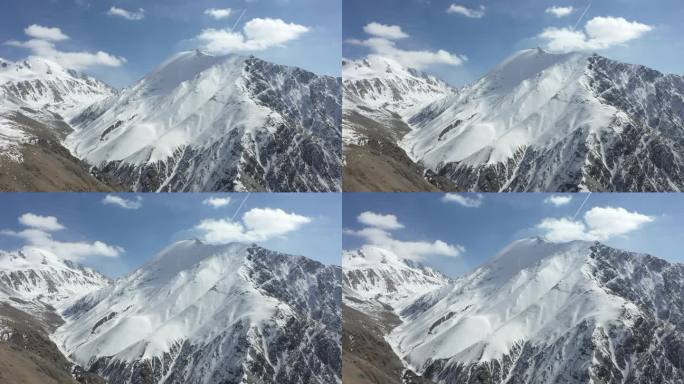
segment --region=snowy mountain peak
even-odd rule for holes
[[[0,299],[17,298],[27,303],[34,301],[47,303],[59,308],[64,308],[86,294],[108,285],[110,281],[107,277],[91,269],[62,258],[49,251],[35,247],[25,247],[23,250],[10,252],[0,251]]]
[[[55,339],[68,356],[116,382],[115,377],[133,377],[130,382],[138,382],[142,367],[154,366],[153,372],[146,372],[158,382],[174,378],[171,382],[226,382],[243,383],[248,372],[267,382],[333,382],[339,379],[339,364],[327,363],[339,358],[339,350],[331,347],[339,337],[339,270],[305,258],[286,255],[256,246],[243,244],[211,245],[193,240],[176,242],[161,252],[150,262],[106,289],[85,297],[68,309],[67,323],[56,331]],[[291,370],[291,366],[302,359],[307,360],[306,368]]]
[[[66,68],[51,60],[39,57],[30,57],[22,61],[12,63],[4,60],[0,65],[0,99],[9,99],[10,103],[17,104],[37,110],[45,110],[59,114],[66,119],[76,114],[91,103],[104,98],[114,93],[114,89],[102,82],[86,74]]]
[[[432,290],[448,284],[450,278],[433,269],[411,260],[402,258],[393,252],[382,247],[366,245],[360,249],[351,251],[344,251],[342,261],[345,295],[351,307],[362,301],[370,301],[400,307],[421,295]]]
[[[680,294],[673,294],[684,287],[684,265],[669,263],[651,256],[618,250],[599,243],[575,242],[556,244],[537,239],[525,239],[511,244],[491,261],[475,271],[456,280],[448,287],[431,292],[405,307],[401,315],[406,321],[390,335],[389,340],[408,364],[435,382],[464,384],[483,367],[492,367],[493,382],[502,383],[513,377],[518,382],[588,382],[588,377],[602,377],[601,381],[609,382],[608,377],[619,377],[616,382],[632,382],[650,365],[648,354],[667,355],[670,346],[643,335],[665,331],[682,335],[681,314],[673,318],[663,317],[663,308],[683,308],[684,304]],[[663,373],[663,377],[682,378],[684,373],[676,368]],[[669,366],[671,362],[665,357],[661,362]],[[635,344],[649,347],[634,349]]]
[[[76,155],[131,189],[138,191],[241,191],[245,190],[314,191],[338,189],[341,158],[339,116],[341,112],[340,81],[328,76],[321,76],[296,68],[269,63],[255,58],[234,55],[213,56],[197,51],[187,51],[175,55],[135,84],[116,95],[93,105],[71,121],[77,130],[67,138],[66,144]],[[296,157],[297,172],[285,172],[280,169],[292,169]]]

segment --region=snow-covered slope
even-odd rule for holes
[[[114,91],[111,87],[92,77],[76,71],[64,68],[55,62],[44,58],[32,57],[20,62],[11,62],[0,59],[0,100],[24,105],[37,110],[45,110],[59,114],[67,120],[92,103],[111,95]]]
[[[410,68],[406,68],[394,60],[376,55],[371,55],[358,61],[344,60],[342,64],[344,122],[343,127],[345,143],[350,144],[362,144],[369,136],[373,136],[372,132],[367,132],[370,128],[357,116],[362,116],[385,126],[396,142],[404,132],[398,127],[403,119],[414,114],[428,104],[455,92],[453,88],[444,82],[432,76]]]
[[[679,352],[684,345],[684,266],[666,262],[648,255],[617,250],[598,243],[574,242],[559,244],[537,238],[515,241],[488,263],[449,286],[424,295],[401,312],[403,323],[387,338],[397,353],[420,374],[436,382],[453,384],[477,382],[500,383],[678,383],[684,381],[684,367]]]
[[[192,240],[173,244],[139,269],[118,281],[109,288],[84,297],[67,311],[66,324],[58,329],[54,337],[66,354],[85,367],[106,377],[112,383],[336,383],[341,381],[340,345],[340,270],[308,259],[272,252],[254,245],[235,244],[216,246]]]
[[[355,250],[344,251],[342,260],[343,274],[343,285],[345,302],[352,307],[361,306],[374,302],[389,305],[398,310],[418,297],[426,293],[449,283],[450,279],[446,276],[428,267],[407,259],[402,258],[391,251],[377,246],[366,245],[359,249]]]
[[[537,48],[516,53],[478,81],[453,95],[435,102],[409,118],[412,131],[404,136],[401,145],[413,160],[454,181],[462,189],[482,191],[570,191],[583,190],[606,191],[675,191],[684,188],[684,158],[681,151],[684,135],[684,78],[676,75],[666,75],[642,66],[619,63],[599,56],[580,53],[554,54]]]
[[[92,103],[113,94],[114,90],[105,84],[85,74],[63,68],[59,64],[43,58],[32,57],[20,62],[12,62],[0,58],[0,150],[3,158],[18,162],[22,162],[21,146],[48,137],[61,141],[70,131],[65,121]]]
[[[175,55],[131,87],[90,107],[71,121],[77,130],[67,138],[67,145],[75,154],[132,189],[139,191],[234,191],[253,190],[284,191],[332,191],[340,189],[341,148],[341,97],[340,80],[329,76],[319,76],[300,69],[272,64],[253,57],[232,56],[211,56],[198,51],[189,51]]]
[[[54,307],[58,310],[63,309],[81,297],[109,284],[109,279],[95,271],[59,257],[50,251],[34,247],[26,247],[19,251],[0,251],[0,300],[6,300],[13,299],[14,304],[21,304],[21,301],[46,304]]]

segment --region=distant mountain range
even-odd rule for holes
[[[551,243],[539,237],[515,241],[478,269],[461,277],[418,289],[410,279],[404,289],[401,284],[404,276],[422,273],[420,266],[408,273],[400,270],[383,280],[397,283],[383,293],[383,302],[391,304],[384,308],[375,305],[377,288],[351,283],[348,276],[357,274],[357,265],[343,263],[345,314],[343,336],[345,371],[359,383],[526,383],[678,383],[684,380],[684,361],[679,352],[684,344],[684,265],[670,263],[652,256],[615,249],[597,242]],[[365,275],[384,276],[388,263],[376,259],[364,267]],[[375,337],[359,337],[360,329],[375,330]],[[413,298],[405,301],[403,291],[415,292]],[[355,287],[363,292],[352,295]]]
[[[34,58],[16,63],[0,60],[0,147],[4,149],[0,159],[0,190],[36,190],[79,191],[102,190],[163,191],[338,191],[341,187],[341,84],[339,78],[320,76],[300,69],[269,63],[253,57],[233,56],[212,56],[199,51],[189,51],[175,55],[132,86],[116,91],[91,77],[62,67],[46,59]]]
[[[537,48],[516,53],[476,82],[457,90],[448,90],[432,77],[402,68],[390,60],[369,62],[346,62],[344,77],[344,132],[349,181],[345,180],[345,190],[428,190],[433,189],[471,191],[677,191],[684,189],[684,77],[664,74],[642,66],[620,63],[600,56],[580,53],[554,54]],[[370,158],[385,158],[384,181],[367,175],[359,164]],[[417,89],[420,102],[396,103],[393,95],[403,88]],[[367,98],[358,97],[358,90],[371,85],[385,84],[390,72],[393,85],[366,92]],[[350,70],[364,67],[364,63],[376,70]]]
[[[249,244],[207,245],[195,239],[173,244],[129,275],[112,281],[94,271],[74,264],[46,251],[35,249],[0,254],[0,352],[9,365],[0,374],[11,380],[28,376],[42,383],[51,380],[61,383],[110,383],[133,384],[162,383],[341,383],[340,314],[341,291],[339,267],[325,266],[308,258],[286,255]]]

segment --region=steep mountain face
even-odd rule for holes
[[[88,167],[62,146],[62,142],[72,129],[67,122],[70,117],[78,113],[89,104],[113,94],[113,89],[90,76],[71,70],[64,69],[58,64],[42,58],[31,58],[15,63],[0,59],[0,191],[59,191],[112,190],[109,186],[99,181],[89,172]]]
[[[390,251],[376,246],[365,246],[360,249],[343,252],[343,326],[342,347],[343,375],[345,383],[410,384],[429,384],[430,382],[418,376],[404,365],[385,339],[392,329],[402,323],[397,313],[421,295],[448,284],[451,280],[442,274],[416,262],[402,258]]]
[[[425,293],[449,283],[450,279],[446,276],[424,265],[400,257],[394,253],[381,247],[367,245],[359,249],[343,252],[343,287],[345,294],[345,299],[352,305],[360,300],[388,305],[395,308],[399,308]]]
[[[67,138],[67,146],[79,157],[96,167],[99,171],[135,191],[334,191],[341,189],[341,87],[339,79],[317,75],[300,69],[272,64],[253,57],[229,56],[211,56],[198,51],[177,54],[134,85],[91,106],[71,121],[77,130]]]
[[[8,252],[0,251],[0,382],[99,384],[105,382],[96,375],[83,371],[80,367],[70,362],[51,340],[49,335],[63,322],[61,311],[86,294],[107,286],[110,282],[106,277],[92,270],[60,258],[49,251],[36,248],[26,248],[20,251]]]
[[[510,245],[490,262],[446,287],[426,294],[401,311],[403,324],[394,329],[388,340],[406,363],[426,378],[438,383],[678,383],[684,381],[684,367],[680,353],[684,345],[684,319],[683,315],[684,265],[669,263],[651,256],[618,250],[598,243],[578,242],[555,244],[538,238],[521,240]]]
[[[413,160],[454,182],[460,189],[475,191],[678,191],[684,187],[682,148],[684,143],[684,77],[664,74],[642,66],[619,63],[599,56],[578,53],[554,54],[538,49],[519,51],[481,79],[456,94],[437,101],[410,117],[408,121],[413,131],[404,136],[401,145]]]
[[[162,252],[147,264],[108,288],[82,298],[65,312],[66,322],[53,336],[69,356],[92,372],[97,372],[113,383],[341,383],[340,345],[341,304],[340,271],[339,267],[327,267],[309,259],[272,252],[254,245],[233,244],[222,246],[207,245],[194,240],[176,243]]]
[[[454,94],[456,90],[444,82],[434,77],[410,68],[405,68],[396,61],[378,56],[372,55],[359,61],[343,60],[343,140],[345,148],[345,190],[361,191],[386,190],[422,190],[435,188],[423,174],[423,169],[412,161],[397,144],[411,129],[407,123],[407,119],[435,100]]]

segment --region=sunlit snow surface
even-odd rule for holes
[[[456,280],[454,284],[428,294],[413,304],[418,308],[424,303],[426,309],[413,312],[408,308],[404,313],[404,323],[395,329],[388,338],[400,355],[413,367],[422,367],[428,359],[452,359],[459,362],[483,362],[502,358],[518,343],[542,344],[550,343],[588,318],[600,327],[617,320],[625,303],[623,299],[607,293],[588,273],[592,262],[589,257],[592,243],[579,241],[562,244],[551,243],[540,239],[525,239],[513,243],[492,260],[472,273]]]
[[[429,106],[419,114],[410,119],[414,131],[405,136],[402,145],[414,160],[421,161],[430,168],[438,168],[442,163],[459,162],[475,165],[486,163],[491,164],[506,161],[522,146],[548,147],[578,129],[598,130],[606,128],[618,110],[600,102],[591,92],[585,74],[588,55],[580,53],[560,54],[551,54],[537,48],[520,52],[509,58],[474,84],[464,88],[458,94]],[[452,129],[444,130],[451,125]]]

